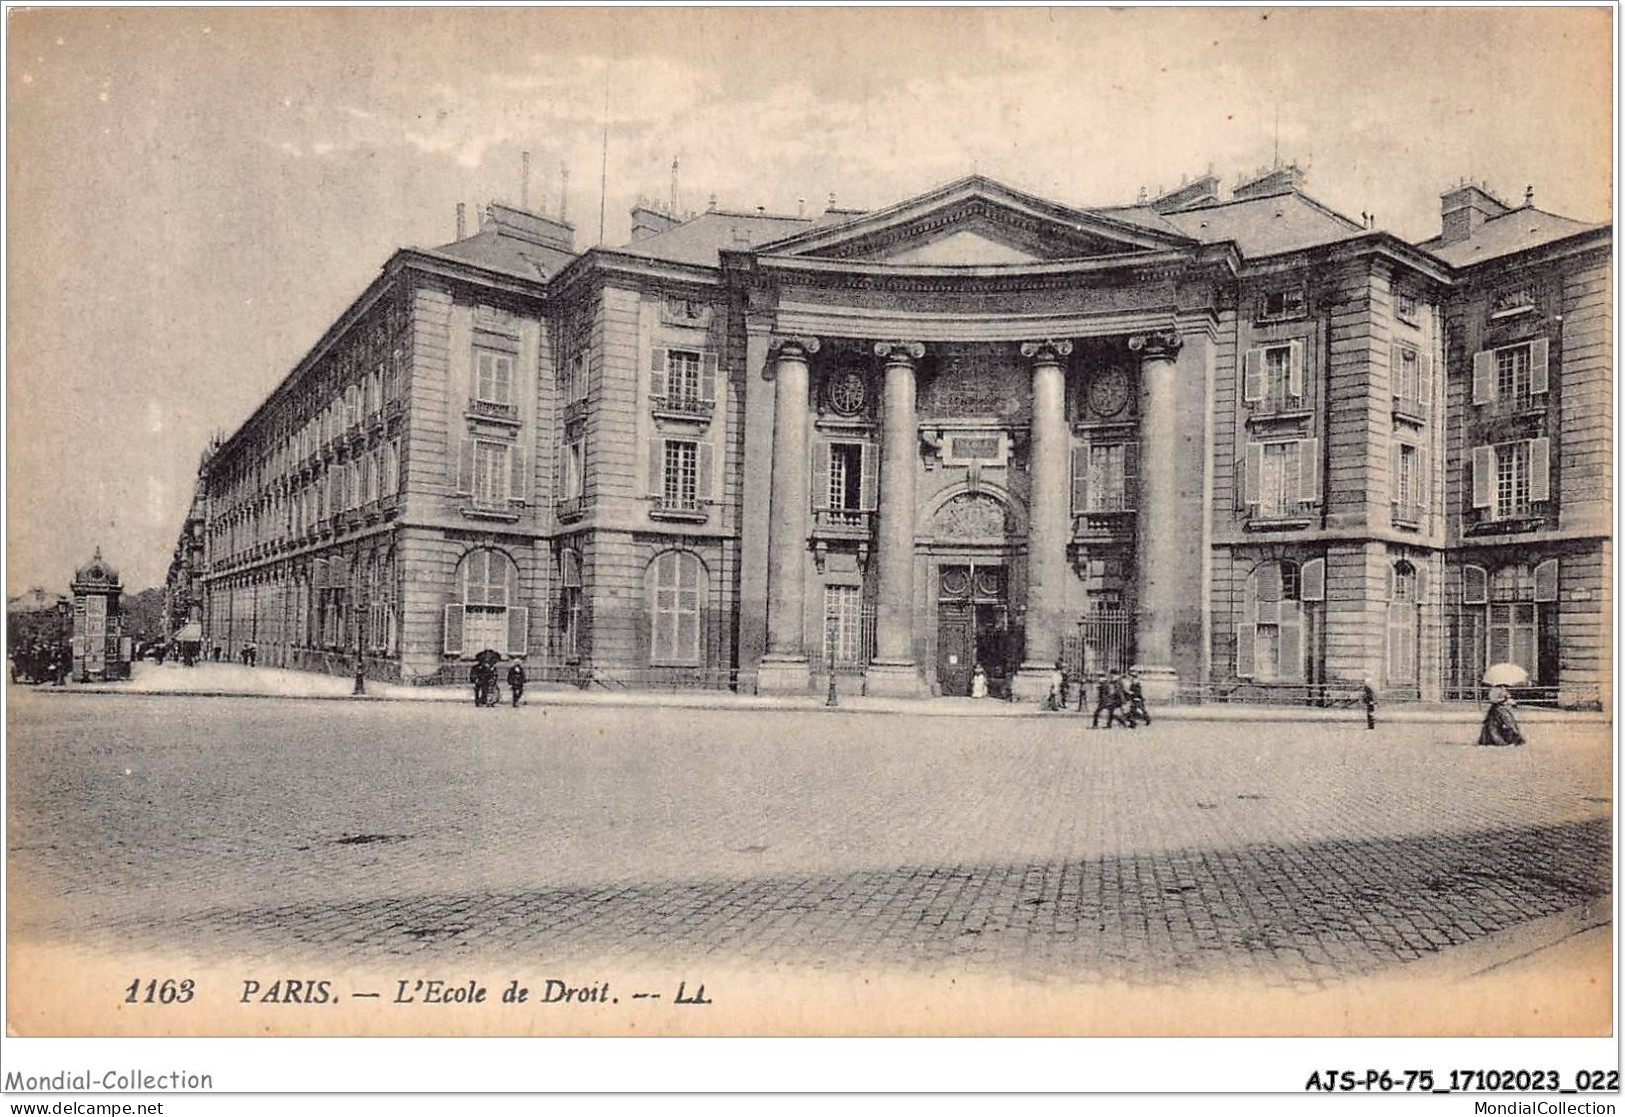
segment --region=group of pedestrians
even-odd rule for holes
[[[1132,671],[1120,673],[1113,670],[1101,677],[1096,686],[1096,703],[1090,728],[1100,728],[1101,713],[1106,713],[1106,729],[1118,725],[1132,729],[1140,724],[1151,725],[1151,720],[1145,701],[1142,685],[1138,675]],[[1082,712],[1085,692],[1080,691],[1077,711]]]
[[[15,651],[10,660],[10,676],[12,682],[23,682],[64,686],[72,669],[72,653],[68,646],[60,644],[47,644],[37,642]]]
[[[502,694],[498,679],[496,663],[477,659],[471,670],[471,680],[474,690],[475,706],[497,706],[502,704]],[[522,664],[516,660],[508,670],[506,677],[513,707],[517,708],[521,703],[526,682],[526,675]]]

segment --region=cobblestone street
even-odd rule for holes
[[[467,959],[538,954],[584,962],[618,958],[921,971],[959,970],[1153,985],[1226,974],[1273,986],[1322,986],[1469,946],[1605,897],[1609,889],[1610,743],[1602,727],[1543,726],[1526,750],[1476,749],[1468,724],[1405,725],[1376,731],[1295,724],[1189,723],[1090,733],[1078,717],[954,719],[813,712],[524,708],[484,710],[448,705],[12,694],[9,743],[10,933],[27,941],[183,952],[201,958]]]

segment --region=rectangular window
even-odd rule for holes
[[[1489,605],[1488,654],[1491,663],[1511,662],[1523,667],[1528,673],[1532,683],[1539,681],[1537,641],[1538,611],[1534,602],[1508,602]]]
[[[1259,316],[1261,320],[1268,321],[1289,319],[1303,316],[1306,311],[1306,302],[1302,288],[1290,288],[1284,290],[1269,292],[1264,295]]]
[[[475,504],[484,507],[501,507],[507,502],[510,471],[508,445],[500,443],[480,441],[475,444],[474,467],[474,487],[473,492]]]
[[[1417,351],[1406,346],[1395,346],[1396,366],[1393,371],[1393,393],[1395,398],[1406,403],[1415,403],[1420,399],[1419,364]]]
[[[567,501],[578,500],[584,495],[584,440],[579,439],[566,443],[560,482],[560,491],[561,499]]]
[[[1396,296],[1396,315],[1401,322],[1414,325],[1418,322],[1418,301],[1415,294],[1407,291],[1399,291]]]
[[[570,355],[565,363],[564,396],[566,404],[576,402],[585,398],[587,390],[587,357],[584,350],[578,350]]]
[[[1263,445],[1258,506],[1262,518],[1278,518],[1297,514],[1298,509],[1300,444],[1296,441],[1267,443]]]
[[[1515,404],[1528,402],[1530,382],[1530,351],[1528,346],[1515,346],[1495,351],[1496,371],[1496,392],[1499,400]]]
[[[667,439],[665,443],[662,495],[662,507],[672,510],[693,510],[698,508],[698,443],[687,440]]]
[[[1127,469],[1128,447],[1125,443],[1091,445],[1089,449],[1088,492],[1087,510],[1093,512],[1119,511],[1132,508],[1133,504]]]
[[[506,406],[512,403],[511,396],[513,361],[512,355],[485,349],[476,349],[476,397],[479,401]]]
[[[830,443],[829,452],[829,508],[833,510],[861,511],[863,505],[862,483],[863,447],[859,443]]]
[[[701,400],[701,355],[695,352],[672,349],[668,353],[667,388],[666,405],[674,410],[687,411],[698,411]]]
[[[1529,444],[1526,440],[1495,445],[1494,450],[1495,472],[1495,519],[1511,518],[1527,513],[1529,501]]]
[[[1414,508],[1419,502],[1416,469],[1419,451],[1415,445],[1399,444],[1397,462],[1398,466],[1394,491],[1394,501],[1403,509]]]
[[[825,592],[824,663],[837,669],[863,666],[866,662],[862,632],[861,586],[826,586]]]

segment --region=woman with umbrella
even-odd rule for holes
[[[1484,719],[1478,743],[1483,746],[1519,746],[1526,743],[1512,710],[1517,705],[1507,688],[1527,683],[1527,674],[1523,668],[1510,663],[1492,665],[1485,673],[1483,681],[1489,688],[1489,706]]]

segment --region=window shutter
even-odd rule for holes
[[[1472,453],[1472,507],[1477,508],[1490,508],[1493,504],[1495,477],[1495,459],[1493,446],[1474,446]]]
[[[1299,500],[1311,504],[1319,503],[1321,498],[1319,438],[1310,438],[1299,441]]]
[[[1074,446],[1072,452],[1072,476],[1071,497],[1072,513],[1078,516],[1088,510],[1088,481],[1090,448],[1088,444],[1079,446]]]
[[[654,348],[651,352],[651,363],[650,392],[653,397],[663,400],[667,397],[667,350],[663,348]]]
[[[1124,475],[1123,482],[1124,506],[1127,511],[1137,509],[1138,459],[1138,442],[1129,442],[1124,445]]]
[[[1415,491],[1413,495],[1416,506],[1422,510],[1430,506],[1431,484],[1429,456],[1425,446],[1418,446],[1414,469],[1413,487]]]
[[[714,503],[716,498],[714,491],[713,446],[708,442],[699,442],[697,449],[696,499],[705,503]]]
[[[714,402],[716,398],[716,389],[719,365],[717,352],[708,349],[703,352],[700,391],[700,399],[705,402]]]
[[[1261,400],[1265,393],[1263,374],[1263,350],[1259,348],[1250,348],[1244,353],[1243,400],[1249,402]]]
[[[458,494],[472,494],[475,468],[475,440],[471,438],[462,438],[456,463],[456,474],[454,480],[454,492]]]
[[[1463,565],[1462,604],[1477,605],[1486,604],[1488,600],[1488,574],[1486,568],[1476,565]]]
[[[1293,340],[1290,344],[1288,379],[1288,394],[1293,397],[1299,397],[1303,396],[1305,355],[1305,346],[1303,340]]]
[[[1282,590],[1281,564],[1272,561],[1261,564],[1255,570],[1255,615],[1257,624],[1279,624]]]
[[[1530,440],[1528,444],[1529,464],[1529,499],[1532,503],[1550,500],[1550,439],[1543,437]]]
[[[862,477],[861,484],[862,510],[874,512],[878,506],[878,462],[877,447],[873,444],[866,443],[861,448]]]
[[[1304,601],[1323,601],[1325,597],[1325,575],[1326,559],[1318,558],[1304,562],[1301,567],[1300,582],[1300,598]]]
[[[1279,664],[1278,678],[1300,681],[1304,677],[1303,647],[1300,603],[1295,601],[1282,601],[1279,606],[1278,636]]]
[[[1397,399],[1403,398],[1401,375],[1403,367],[1403,347],[1397,343],[1390,343],[1390,370],[1391,392],[1392,396]]]
[[[1384,568],[1385,574],[1385,583],[1384,600],[1391,602],[1394,598],[1396,586],[1396,580],[1394,566],[1391,562],[1385,564]]]
[[[1249,442],[1246,447],[1244,478],[1244,503],[1257,506],[1260,500],[1261,479],[1263,459],[1263,443]]]
[[[1391,503],[1397,508],[1401,502],[1400,482],[1401,444],[1394,440],[1390,445],[1390,474],[1389,483]]]
[[[812,443],[811,494],[812,507],[817,510],[829,509],[830,485],[830,460],[832,452],[832,443],[819,439]]]
[[[1257,616],[1256,587],[1256,571],[1245,579],[1241,613],[1236,631],[1236,675],[1241,678],[1252,678],[1255,674],[1255,644]]]
[[[1535,567],[1533,573],[1534,588],[1533,598],[1538,604],[1558,601],[1558,560],[1554,558],[1544,561]]]
[[[665,440],[657,437],[651,439],[649,445],[648,472],[648,494],[659,497],[664,494],[664,468]]]
[[[516,444],[510,447],[510,465],[511,473],[509,498],[515,502],[524,503],[528,498],[528,486],[527,455],[523,446]]]
[[[1531,343],[1530,374],[1530,391],[1531,395],[1547,393],[1549,384],[1549,343],[1546,337],[1534,339]]]
[[[1417,403],[1419,410],[1426,413],[1431,406],[1433,399],[1433,358],[1431,354],[1425,353],[1419,353],[1417,358],[1418,362],[1418,398]]]
[[[443,649],[445,655],[462,656],[464,652],[464,604],[449,604],[444,607],[444,638]]]
[[[506,655],[521,657],[528,654],[528,607],[518,606],[511,606],[506,610],[507,630]]]
[[[1496,370],[1494,352],[1487,350],[1476,353],[1473,360],[1473,404],[1478,405],[1490,403],[1496,398]]]

